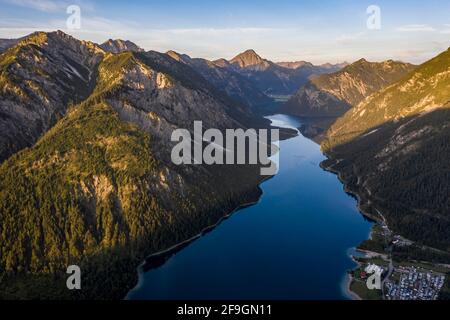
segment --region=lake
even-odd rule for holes
[[[279,174],[261,184],[263,194],[258,204],[238,211],[211,231],[178,252],[161,266],[140,275],[139,284],[128,295],[127,299],[169,299],[275,299],[300,300],[348,299],[344,284],[347,270],[354,268],[355,264],[348,255],[348,250],[368,238],[372,224],[358,212],[356,200],[343,191],[343,187],[335,175],[321,169],[319,165],[325,158],[317,144],[301,135],[279,143]],[[299,119],[283,115],[269,116],[275,126],[296,128],[302,124]]]

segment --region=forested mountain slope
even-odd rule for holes
[[[61,101],[61,119],[38,140],[33,146],[14,154],[0,165],[0,296],[4,298],[122,298],[136,283],[136,268],[146,255],[164,249],[191,237],[213,224],[241,204],[256,200],[260,194],[258,183],[262,180],[258,166],[177,166],[172,163],[170,156],[173,145],[170,138],[174,129],[184,128],[192,131],[194,120],[202,120],[205,128],[245,128],[251,124],[266,126],[266,121],[253,119],[251,113],[243,107],[231,104],[228,96],[218,91],[190,67],[176,61],[164,54],[153,52],[142,53],[126,52],[115,54],[105,52],[92,44],[92,69],[85,70],[90,82],[84,82],[87,98],[78,103],[64,105]],[[40,57],[29,72],[28,77],[39,77],[43,69],[52,61],[67,62],[66,51],[48,52],[38,48],[37,41],[44,47],[50,46],[55,37],[66,39],[63,33],[42,34],[28,40],[31,44],[22,44],[1,56],[2,61],[16,61],[14,50],[30,50]],[[70,293],[65,287],[65,269],[72,264],[79,265],[83,271],[83,291]],[[65,82],[58,81],[53,86],[60,97],[70,93],[63,92]],[[34,92],[27,88],[27,95],[14,103],[21,107]],[[46,104],[34,105],[37,113],[44,114]],[[8,69],[8,79],[15,77],[14,69]],[[68,74],[60,80],[78,79]],[[53,75],[41,76],[45,79],[60,79]],[[21,88],[17,83],[9,88]]]
[[[331,158],[322,164],[328,168],[339,173],[351,191],[358,193],[363,210],[377,216],[380,212],[395,231],[414,241],[450,252],[450,167],[447,160],[450,156],[450,51],[447,51],[418,67],[415,71],[378,93],[371,96],[349,111],[334,124],[329,131],[327,140],[321,146]]]

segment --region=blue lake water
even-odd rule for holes
[[[318,164],[325,159],[317,144],[300,135],[294,138],[280,142],[279,174],[260,185],[264,193],[258,204],[238,211],[216,228],[177,253],[160,267],[141,274],[138,286],[128,294],[128,299],[291,299],[347,299],[343,285],[346,271],[356,266],[348,255],[348,249],[357,245],[368,237],[372,225],[357,210],[355,200],[343,191],[343,187],[336,176],[321,169]],[[297,128],[301,123],[296,119],[282,114],[269,117],[275,125]]]

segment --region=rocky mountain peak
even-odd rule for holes
[[[230,62],[227,60],[222,58],[214,61],[212,62],[217,66],[224,68],[228,67],[230,66]]]
[[[112,40],[114,39],[110,39],[99,46],[106,51],[113,53],[119,53],[128,51],[135,52],[144,52],[144,49],[141,48],[131,41],[118,39]]]
[[[39,31],[31,33],[27,36],[23,37],[18,43],[19,47],[20,46],[26,45],[31,43],[37,45],[41,45],[47,42],[49,34],[44,32]]]
[[[313,67],[313,64],[309,62],[305,61],[295,61],[291,62],[278,62],[277,65],[278,65],[285,68],[291,69],[295,69],[306,66]]]
[[[259,65],[267,63],[267,61],[257,54],[253,49],[250,49],[238,55],[229,62],[234,65],[238,66],[241,68],[245,68],[257,65]]]
[[[186,63],[190,61],[191,59],[191,57],[190,56],[185,54],[181,54],[175,51],[171,50],[170,50],[165,53],[173,59],[179,62],[183,62]]]
[[[354,63],[356,63],[360,64],[369,63],[369,61],[368,61],[364,58],[363,58],[359,59],[359,60]]]
[[[319,66],[326,69],[335,69],[339,70],[344,68],[349,65],[351,64],[345,61],[344,62],[335,64],[330,63],[326,63]]]

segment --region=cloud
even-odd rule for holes
[[[436,31],[436,29],[429,25],[423,24],[410,24],[412,25],[407,25],[401,26],[396,29],[396,31],[401,32],[432,32]]]
[[[0,19],[0,38],[18,38],[38,30],[43,31],[54,31],[59,29],[79,39],[101,43],[110,38],[119,38],[129,40],[134,42],[144,49],[164,52],[170,49],[188,54],[194,57],[200,57],[209,59],[230,58],[247,48],[253,48],[262,56],[272,60],[306,60],[318,64],[329,62],[353,61],[363,57],[369,60],[379,61],[391,58],[405,60],[417,63],[423,62],[439,52],[438,48],[430,47],[430,41],[448,41],[447,35],[441,34],[445,29],[450,29],[450,25],[441,24],[434,33],[423,33],[413,37],[406,34],[386,31],[374,34],[365,31],[340,33],[319,30],[317,34],[303,27],[272,27],[266,28],[254,26],[242,27],[180,28],[154,28],[125,19],[112,19],[93,13],[82,14],[81,30],[66,30],[66,16],[65,11],[60,15],[50,15],[51,19],[24,19],[10,18]],[[429,48],[425,53],[416,49]],[[414,28],[410,26],[407,30],[418,29],[417,24]]]
[[[442,34],[450,34],[450,24],[444,24],[444,28],[445,27],[447,28],[442,30],[439,32]]]
[[[102,43],[110,38],[117,39],[117,38],[129,40],[148,50],[154,50],[163,52],[172,49],[195,56],[208,58],[229,57],[246,48],[251,47],[264,52],[264,41],[269,38],[273,40],[280,39],[288,32],[296,34],[298,30],[253,27],[213,28],[170,28],[164,29],[144,28],[131,21],[110,19],[100,16],[86,14],[81,17],[81,30],[67,30],[65,18],[42,21],[33,21],[17,19],[0,20],[0,38],[19,38],[38,30],[47,32],[61,30],[79,39],[93,41],[97,43]]]
[[[201,28],[179,29],[168,29],[164,31],[174,34],[188,35],[217,36],[223,36],[243,34],[261,34],[276,31],[280,29],[266,28],[252,28],[248,27],[246,28]]]
[[[363,32],[358,32],[360,33],[350,34],[343,34],[336,38],[336,42],[340,44],[347,44],[359,39],[363,37],[367,33]]]
[[[36,10],[46,12],[54,12],[59,11],[64,9],[66,7],[62,6],[62,1],[42,0],[3,0],[3,2],[17,6]]]
[[[93,4],[89,2],[80,0],[64,0],[60,1],[54,0],[1,0],[1,2],[20,7],[27,8],[32,10],[36,10],[48,13],[51,13],[65,11],[67,7],[73,4],[79,5],[83,9],[81,10],[92,12],[94,8]]]

